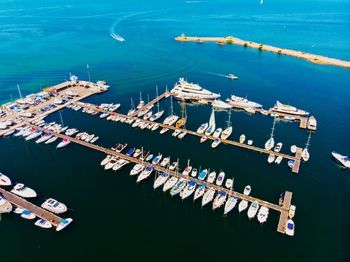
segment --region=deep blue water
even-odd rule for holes
[[[302,166],[299,175],[292,175],[286,165],[269,166],[264,155],[224,146],[212,151],[208,144],[199,144],[196,138],[186,136],[183,141],[155,133],[133,129],[127,125],[108,122],[67,109],[62,112],[65,123],[101,136],[99,144],[108,147],[120,142],[151,149],[180,160],[183,167],[190,158],[193,165],[225,171],[228,176],[235,176],[235,188],[241,192],[246,184],[252,185],[254,196],[277,203],[278,195],[285,190],[293,191],[293,203],[297,206],[295,238],[288,238],[276,232],[278,218],[276,212],[271,212],[268,222],[262,226],[236,211],[226,217],[208,207],[201,209],[199,204],[172,198],[159,190],[153,192],[151,180],[139,186],[128,176],[129,168],[119,173],[105,172],[100,168],[101,154],[73,145],[61,151],[52,146],[38,145],[14,138],[0,139],[0,171],[35,188],[40,195],[38,202],[46,197],[54,197],[66,203],[74,210],[68,214],[76,220],[68,230],[58,234],[53,231],[43,231],[14,215],[2,215],[0,226],[2,236],[0,243],[5,261],[17,261],[26,256],[28,260],[49,258],[53,260],[84,258],[94,261],[100,258],[125,259],[132,260],[149,259],[256,260],[287,260],[348,261],[349,228],[348,219],[350,172],[342,169],[329,158],[333,149],[349,155],[350,74],[348,69],[310,64],[306,61],[236,46],[218,46],[214,44],[178,43],[173,39],[180,34],[207,36],[234,36],[253,41],[350,60],[350,1],[312,0],[268,0],[262,5],[257,1],[88,1],[0,1],[0,103],[17,97],[16,83],[20,84],[23,93],[27,94],[62,81],[72,72],[82,79],[87,79],[86,64],[89,64],[92,80],[106,80],[111,86],[111,91],[86,100],[94,103],[121,102],[123,112],[128,111],[130,96],[136,101],[140,91],[153,97],[156,85],[162,90],[173,85],[180,76],[221,94],[224,99],[233,93],[261,103],[268,109],[277,100],[294,105],[311,112],[318,119],[318,130],[311,140],[311,160]],[[249,116],[240,112],[233,112],[234,139],[244,133],[258,145],[262,145],[269,133],[272,123],[270,118],[262,116]],[[284,143],[284,152],[291,144],[304,145],[309,134],[296,124],[277,122],[276,139]],[[210,116],[210,107],[188,107],[189,129],[195,129]],[[239,81],[229,81],[212,73],[239,75]],[[225,125],[227,114],[217,113],[217,125]],[[122,44],[111,37],[110,33],[120,34],[127,40]],[[160,106],[168,110],[170,101],[163,101]],[[57,113],[49,118],[59,120]],[[176,103],[175,109],[179,114],[180,108]]]

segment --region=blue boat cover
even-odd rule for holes
[[[294,227],[292,223],[288,223],[287,226],[288,229],[292,230]]]

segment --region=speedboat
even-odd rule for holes
[[[286,223],[285,230],[285,231],[288,236],[294,236],[295,229],[295,225],[293,220],[292,219],[288,219]]]
[[[48,221],[44,219],[40,219],[36,221],[35,224],[36,226],[46,229],[52,228],[52,224]]]
[[[214,171],[212,172],[210,172],[208,176],[207,181],[209,183],[213,183],[215,180],[216,176],[216,172]]]
[[[164,119],[163,124],[171,126],[175,124],[178,121],[179,117],[180,116],[175,115],[172,115],[168,116],[168,117]]]
[[[38,137],[42,134],[42,132],[38,130],[36,130],[36,131],[25,138],[26,142],[27,141],[34,139]]]
[[[11,129],[9,130],[5,133],[3,135],[4,137],[9,136],[15,133],[17,131],[15,129]]]
[[[188,133],[184,132],[182,132],[177,136],[179,139],[183,139],[186,135]]]
[[[127,144],[118,144],[115,149],[115,151],[120,153],[121,152],[127,147]]]
[[[11,212],[13,207],[12,208],[12,204],[0,195],[0,214],[3,213],[9,213]]]
[[[135,164],[133,168],[131,169],[130,174],[132,176],[137,175],[143,171],[144,169],[144,165],[137,163],[139,164]]]
[[[350,168],[350,158],[347,156],[342,155],[334,151],[331,153],[335,160],[343,166],[347,168]]]
[[[250,206],[248,210],[248,213],[247,214],[249,219],[251,219],[255,217],[259,208],[259,204],[255,201],[253,201]]]
[[[267,207],[263,206],[259,209],[259,211],[257,217],[258,217],[258,221],[261,223],[262,223],[266,222],[268,217],[269,211],[269,209]]]
[[[289,160],[288,163],[288,167],[292,169],[294,166],[294,160]]]
[[[184,100],[190,100],[207,99],[212,100],[216,99],[220,97],[220,94],[213,93],[203,88],[197,84],[190,83],[186,81],[185,80],[184,78],[180,78],[178,82],[171,91],[172,94],[175,99]]]
[[[67,207],[66,205],[62,203],[57,201],[57,200],[50,198],[49,197],[41,206],[41,207],[52,212],[56,214],[60,214],[65,212],[67,211]]]
[[[208,140],[208,137],[206,136],[202,136],[200,140],[200,143],[203,143]]]
[[[280,103],[282,102],[277,101],[274,107],[269,110],[276,112],[277,112],[294,115],[301,116],[308,116],[309,114],[310,113],[299,109],[298,109],[295,107],[288,105]]]
[[[221,139],[225,140],[228,139],[231,134],[232,134],[233,128],[231,125],[230,127],[226,128],[221,134]]]
[[[104,167],[105,170],[109,170],[113,168],[116,164],[118,160],[118,158],[116,157],[112,157],[110,160]]]
[[[174,188],[173,186],[170,192],[170,195],[173,196],[179,193],[185,188],[187,183],[186,179],[182,178],[175,184]]]
[[[62,230],[67,227],[67,226],[73,222],[73,219],[71,218],[65,218],[67,219],[62,219],[56,228],[56,232],[57,230],[58,232]]]
[[[209,170],[205,169],[203,170],[199,173],[198,178],[200,180],[205,180],[206,177],[208,173],[208,171]]]
[[[25,210],[19,207],[17,207],[12,211],[16,214],[23,214],[21,213]]]
[[[244,195],[249,196],[251,192],[251,186],[249,185],[247,185],[244,189],[243,193]]]
[[[175,127],[178,129],[184,127],[187,121],[187,119],[186,118],[182,118],[180,119],[176,122]]]
[[[174,162],[169,166],[169,170],[175,170],[178,166],[178,162],[176,162],[178,161]]]
[[[112,156],[110,155],[108,155],[101,161],[100,165],[103,166],[104,166],[111,160]]]
[[[216,138],[211,145],[212,148],[216,148],[221,144],[221,140],[218,138]]]
[[[278,153],[279,152],[280,152],[283,145],[280,141],[279,144],[278,142],[274,148],[274,151]]]
[[[275,155],[273,154],[269,154],[268,159],[267,160],[269,164],[272,164],[275,160]]]
[[[161,167],[164,167],[168,165],[170,161],[170,157],[167,157],[163,158],[163,159],[160,164]]]
[[[243,199],[243,201],[242,199],[238,206],[238,211],[241,212],[245,210],[248,206],[248,201],[247,201]]]
[[[244,143],[244,142],[246,138],[247,137],[243,134],[242,134],[239,139],[239,143]]]
[[[152,160],[154,155],[153,154],[149,154],[145,159],[146,162],[148,162]]]
[[[92,138],[90,142],[91,143],[95,143],[99,138],[100,137],[96,136]]]
[[[159,154],[155,157],[154,158],[152,161],[153,166],[154,165],[158,165],[162,158],[162,154]]]
[[[261,108],[262,106],[262,105],[252,101],[250,101],[247,99],[242,97],[231,95],[231,97],[225,101],[229,102],[228,103],[234,107],[243,108],[249,107],[250,108]]]
[[[270,150],[274,147],[274,138],[272,137],[266,141],[265,145],[265,149],[269,151]]]
[[[51,134],[45,133],[45,134],[40,137],[40,138],[35,141],[37,144],[42,143],[48,140],[54,136]]]
[[[192,166],[188,166],[183,170],[182,174],[186,176],[188,176],[191,172],[192,170]]]
[[[56,148],[62,148],[66,146],[71,143],[70,140],[66,139],[68,138],[63,138],[63,140],[58,144]]]
[[[222,170],[217,177],[216,181],[216,185],[221,186],[223,182],[225,177],[225,174]]]
[[[149,177],[153,171],[153,167],[151,166],[147,166],[140,174],[137,179],[137,183],[138,183],[145,179]]]
[[[308,148],[304,148],[301,155],[302,158],[305,162],[309,160],[310,156],[310,154],[308,150]]]
[[[154,183],[153,188],[155,189],[159,187],[165,183],[169,176],[169,174],[164,172],[162,172],[157,178]]]
[[[172,134],[173,137],[177,137],[181,132],[181,130],[176,129]]]
[[[237,202],[237,197],[233,195],[232,195],[230,196],[229,196],[225,204],[224,211],[225,216],[228,213],[236,206]]]
[[[135,158],[137,158],[142,154],[142,150],[140,149],[136,149],[132,156]]]
[[[195,191],[196,187],[196,182],[193,180],[189,182],[185,188],[185,189],[180,192],[180,195],[182,199],[183,200],[188,197]]]
[[[165,183],[163,187],[163,192],[165,192],[171,188],[175,186],[175,185],[178,181],[178,178],[174,176],[173,176],[169,178]]]
[[[108,115],[109,117],[109,112],[106,112],[102,113],[99,117],[102,119],[107,117]]]
[[[198,172],[199,171],[195,168],[193,168],[191,174],[192,177],[196,177]]]
[[[239,78],[235,75],[233,74],[228,74],[227,77],[228,79],[235,80]]]
[[[215,138],[219,138],[223,130],[221,129],[223,128],[218,128],[214,131],[213,136]]]
[[[10,186],[12,183],[9,177],[0,172],[0,186]]]
[[[35,198],[37,196],[36,192],[32,189],[28,187],[21,183],[17,183],[11,191],[13,193],[21,197],[26,198]]]
[[[159,123],[155,123],[151,129],[153,131],[157,130],[160,126],[160,124]]]
[[[203,134],[207,129],[209,125],[208,123],[205,123],[201,124],[199,128],[198,128],[196,132],[199,134]]]
[[[196,190],[195,191],[194,197],[194,201],[199,198],[203,196],[205,192],[205,188],[206,188],[204,184],[203,184],[199,186],[198,186]]]
[[[220,191],[215,198],[213,204],[212,209],[214,210],[221,207],[225,202],[226,200],[227,195],[225,191]]]
[[[163,134],[167,132],[168,130],[169,132],[169,128],[163,128],[160,130],[160,134]]]
[[[35,217],[35,214],[26,209],[22,211],[21,216],[23,218],[30,220],[35,219],[36,215]]]
[[[147,112],[143,117],[144,120],[148,120],[153,114],[153,113],[151,110]]]
[[[52,137],[45,142],[45,144],[49,144],[54,142],[59,138],[55,136],[54,136]]]
[[[130,156],[135,152],[136,148],[133,148],[129,149],[129,151],[125,154],[128,156]]]
[[[225,187],[230,189],[231,188],[233,187],[233,181],[234,183],[233,179],[227,179],[225,183]]]
[[[213,188],[209,188],[204,194],[202,200],[202,207],[204,206],[213,200],[215,194],[215,190]]]

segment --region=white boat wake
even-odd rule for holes
[[[114,33],[111,33],[110,36],[114,39],[121,42],[125,42],[125,39],[119,35]]]

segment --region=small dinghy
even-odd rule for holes
[[[72,218],[68,218],[66,219],[62,219],[61,221],[56,228],[56,232],[57,230],[58,232],[62,230],[67,227],[67,226],[73,222],[73,219]]]
[[[0,186],[10,186],[12,183],[9,177],[5,175],[0,172]]]
[[[29,220],[35,219],[36,215],[35,217],[35,214],[34,214],[28,210],[23,210],[22,214],[21,212],[21,217]]]
[[[52,224],[48,221],[44,219],[40,219],[36,221],[35,224],[36,226],[46,229],[52,228]]]

